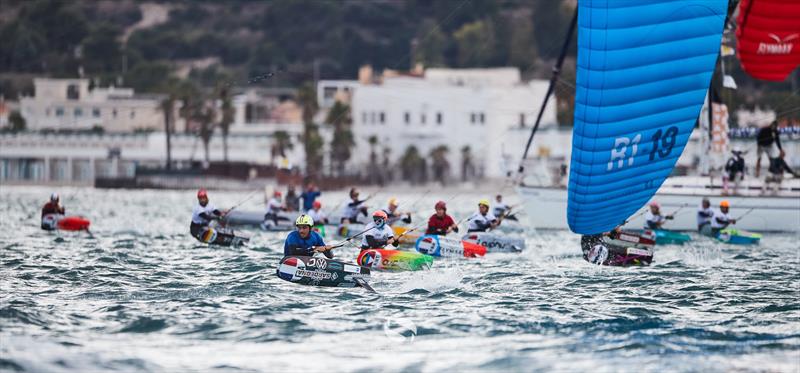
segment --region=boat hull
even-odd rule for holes
[[[724,199],[731,203],[731,215],[735,217],[752,209],[744,218],[737,222],[737,226],[745,230],[759,232],[797,232],[800,228],[800,197],[792,195],[784,196],[723,196],[716,194],[676,193],[676,186],[663,188],[651,199],[660,203],[662,212],[669,213],[682,208],[668,224],[665,228],[677,231],[697,231],[696,210],[704,197],[710,199],[712,206],[716,206]],[[530,227],[537,229],[569,229],[567,221],[567,188],[520,186],[517,191],[524,202]],[[635,214],[628,223],[628,227],[643,227],[645,222],[643,214]]]

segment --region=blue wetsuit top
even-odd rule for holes
[[[287,256],[293,255],[298,256],[313,256],[314,252],[312,247],[321,246],[326,246],[322,238],[317,232],[311,231],[308,238],[305,239],[301,238],[298,231],[292,231],[286,238],[284,246],[284,255]],[[333,255],[331,251],[326,251],[323,254],[327,257],[332,259]]]

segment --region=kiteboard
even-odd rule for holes
[[[42,217],[41,226],[42,229],[49,230],[80,231],[85,231],[89,229],[90,224],[90,220],[79,216],[64,216],[57,214],[48,214]]]
[[[302,285],[328,287],[353,287],[360,286],[366,289],[374,292],[366,281],[370,275],[370,269],[366,267],[325,258],[304,256],[285,256],[279,263],[276,273],[278,277],[286,281]]]
[[[717,234],[715,238],[720,241],[725,243],[739,245],[752,245],[759,244],[762,235],[760,234],[750,232],[733,228],[728,228],[720,230]]]
[[[208,227],[196,237],[200,242],[222,246],[235,247],[244,245],[248,242],[250,237],[243,235],[232,230],[218,227]]]
[[[357,258],[356,262],[362,266],[381,271],[414,271],[428,269],[432,266],[433,260],[432,256],[415,252],[403,251],[391,249],[368,249],[361,251]]]
[[[692,240],[690,235],[683,233],[669,230],[659,229],[653,229],[652,231],[655,236],[655,240],[656,244],[663,245],[670,244],[681,245]],[[638,231],[643,233],[645,231]]]
[[[416,250],[421,253],[437,257],[472,257],[485,256],[487,248],[475,243],[464,241],[454,238],[437,235],[423,235],[416,241],[415,246]]]
[[[652,231],[647,230],[642,233],[638,233],[633,231],[623,231],[619,233],[613,238],[606,236],[583,236],[581,240],[581,245],[584,259],[591,263],[596,264],[610,266],[649,266],[653,260],[655,241],[655,237]]]
[[[524,250],[525,246],[525,241],[523,237],[508,236],[491,232],[471,232],[473,233],[468,233],[462,237],[462,240],[478,244],[485,247],[488,253],[497,252],[503,252],[507,253],[514,252],[520,252]]]

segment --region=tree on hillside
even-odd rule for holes
[[[344,174],[344,169],[347,162],[351,157],[352,153],[352,149],[355,144],[352,132],[350,127],[352,122],[349,105],[337,101],[328,113],[325,122],[333,127],[333,137],[331,145],[331,159],[335,166],[336,172],[340,175]]]
[[[461,67],[484,67],[489,65],[493,56],[496,44],[493,25],[490,19],[466,24],[456,31],[453,35],[458,47],[458,65]]]
[[[414,62],[421,63],[426,67],[436,67],[445,66],[445,50],[447,46],[448,40],[447,36],[442,32],[438,23],[431,19],[427,19],[420,24],[412,42],[415,46],[414,52]]]

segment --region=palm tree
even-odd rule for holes
[[[223,148],[223,156],[224,162],[228,163],[228,141],[227,143],[230,127],[234,120],[234,111],[228,87],[222,87],[219,92],[219,98],[221,101],[221,118],[219,125],[222,134]]]
[[[319,108],[316,98],[316,92],[310,84],[306,84],[298,90],[298,102],[302,109],[302,114],[304,126],[303,139],[303,143],[306,156],[306,174],[313,179],[322,170],[323,158],[321,151],[323,144],[322,137],[319,135],[318,126],[313,123],[313,119]]]
[[[194,118],[198,123],[198,134],[203,143],[205,156],[205,162],[207,166],[210,162],[210,153],[209,144],[215,128],[214,122],[215,112],[212,106],[201,105],[198,110],[194,114]]]
[[[333,137],[331,145],[331,158],[336,164],[336,171],[341,175],[344,171],[344,167],[346,163],[352,156],[352,149],[355,144],[351,129],[352,118],[349,106],[337,101],[330,110],[324,122],[334,127]]]
[[[473,177],[475,170],[473,159],[471,152],[471,146],[467,145],[461,148],[461,159],[462,161],[461,165],[461,169],[462,181],[466,181]]]
[[[424,160],[422,159],[418,150],[415,146],[409,144],[400,160],[400,166],[403,179],[408,181],[417,182],[421,180],[420,176]]]
[[[169,171],[171,168],[171,133],[173,125],[174,119],[174,112],[175,96],[171,94],[162,101],[160,107],[162,112],[164,116],[165,132],[166,138],[166,169]]]
[[[271,161],[274,166],[276,154],[282,157],[286,158],[286,150],[289,149],[289,150],[293,149],[294,145],[291,141],[290,135],[285,131],[276,131],[273,136],[275,140],[271,146]]]
[[[390,162],[391,148],[387,146],[383,146],[383,156],[381,173],[380,174],[382,179],[381,183],[388,181],[393,181],[393,176],[392,167],[390,167]]]
[[[444,185],[448,179],[450,167],[449,161],[447,159],[447,155],[449,151],[448,147],[445,145],[440,145],[430,151],[430,155],[432,162],[432,167],[433,175],[434,179],[440,181]]]
[[[373,135],[368,138],[368,142],[370,146],[369,165],[369,170],[368,174],[371,182],[375,182],[378,171],[377,160],[376,145],[377,147],[378,140],[377,136]]]

